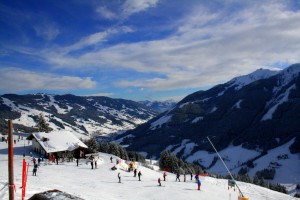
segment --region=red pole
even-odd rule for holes
[[[25,198],[26,183],[26,162],[25,158],[23,158],[23,162],[22,177],[22,200],[26,199]]]
[[[14,154],[13,149],[13,127],[12,120],[9,120],[8,123],[9,130],[8,141],[8,164],[9,182],[9,200],[14,200],[14,191],[15,187],[14,182],[14,173],[13,158]]]

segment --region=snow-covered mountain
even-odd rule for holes
[[[147,107],[132,101],[120,99],[114,99],[106,97],[86,97],[70,95],[51,95],[47,94],[25,95],[8,94],[0,96],[0,106],[1,110],[0,115],[0,131],[5,131],[7,128],[7,119],[13,119],[14,127],[16,131],[25,132],[33,131],[37,123],[38,115],[42,113],[47,122],[53,130],[59,130],[63,129],[88,136],[93,133],[104,134],[116,133],[135,128],[139,124],[143,123],[155,116],[157,114]]]
[[[161,113],[171,108],[176,105],[177,102],[171,100],[161,101],[151,101],[148,100],[144,101],[139,101],[139,103],[140,103],[159,113]]]
[[[37,176],[32,176],[31,158],[29,156],[30,146],[23,146],[23,142],[17,142],[14,151],[14,182],[16,191],[14,192],[15,199],[21,199],[22,168],[23,154],[27,155],[25,158],[30,164],[29,173],[27,179],[26,195],[25,199],[31,198],[34,194],[56,189],[65,192],[81,199],[90,200],[98,200],[102,199],[109,200],[131,199],[152,200],[162,200],[168,198],[174,200],[188,199],[193,200],[203,199],[208,200],[231,199],[238,200],[238,190],[228,189],[227,180],[223,179],[218,179],[210,177],[200,176],[201,184],[201,190],[197,191],[197,184],[187,176],[187,181],[183,183],[183,175],[181,175],[181,182],[175,182],[175,174],[167,173],[166,181],[162,181],[162,185],[160,188],[157,182],[158,178],[162,179],[162,172],[144,167],[138,164],[137,167],[142,174],[140,182],[137,177],[133,177],[133,172],[126,171],[126,165],[123,159],[115,172],[110,168],[115,165],[116,156],[113,156],[114,163],[111,163],[109,154],[100,153],[98,163],[97,161],[98,168],[91,170],[91,166],[86,164],[84,159],[80,160],[78,168],[75,162],[66,162],[57,164],[42,162],[37,171]],[[247,197],[251,200],[284,200],[296,200],[296,198],[249,183],[238,182],[239,187],[245,197]],[[8,184],[7,144],[4,142],[0,142],[0,160],[1,164],[0,183],[0,199],[9,199]],[[51,200],[68,199],[74,199],[66,196],[59,196],[58,193],[52,192]],[[118,173],[120,173],[122,183],[118,183]]]
[[[266,69],[259,69],[255,71],[254,72],[247,75],[240,76],[235,78],[227,83],[231,85],[228,87],[233,87],[237,90],[238,90],[247,85],[258,80],[265,79],[275,75],[280,72],[278,71],[274,71]]]
[[[283,153],[289,155],[289,157],[297,160],[297,156],[300,152],[300,74],[300,64],[296,64],[280,71],[258,70],[248,75],[235,78],[228,82],[214,87],[206,91],[198,91],[186,97],[171,109],[154,118],[148,122],[139,126],[133,130],[127,131],[124,135],[120,135],[118,139],[125,145],[129,145],[128,149],[144,152],[149,155],[158,157],[162,150],[167,149],[174,153],[178,156],[190,162],[196,161],[203,166],[217,172],[219,172],[211,156],[209,160],[204,154],[211,154],[213,151],[206,137],[209,136],[218,149],[225,151],[232,147],[239,147],[232,152],[246,152],[237,159],[234,154],[228,157],[231,167],[236,169],[235,172],[239,171],[242,167],[246,168],[253,175],[261,168],[255,166],[261,157],[265,165],[258,165],[264,168],[272,167],[272,163],[279,162],[276,156],[271,158],[268,156],[271,149],[283,147],[287,151],[278,153],[279,158]],[[300,159],[295,162],[296,166],[300,166]],[[289,181],[300,181],[291,177]],[[294,172],[300,174],[300,167]],[[279,168],[275,171],[280,171]]]

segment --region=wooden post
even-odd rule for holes
[[[14,154],[13,149],[13,127],[12,120],[9,120],[8,123],[9,130],[8,141],[8,163],[9,185],[9,200],[14,200],[14,192],[15,188],[14,181],[14,173],[13,158]]]

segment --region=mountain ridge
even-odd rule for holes
[[[19,95],[11,94],[0,95],[0,107],[2,111],[0,115],[1,125],[0,130],[5,131],[6,123],[5,125],[7,119],[13,119],[15,129],[19,131],[28,132],[36,131],[35,128],[37,121],[37,117],[39,114],[43,114],[52,129],[56,130],[65,129],[85,135],[89,136],[94,133],[107,135],[108,134],[115,133],[133,128],[137,125],[145,122],[156,115],[156,113],[145,106],[133,101],[121,99],[114,99],[107,97],[82,97],[69,94],[63,95],[37,94]]]
[[[127,131],[125,135],[131,135],[132,137],[124,139],[123,144],[129,145],[128,149],[142,151],[159,157],[159,152],[171,145],[178,145],[185,139],[197,144],[199,147],[193,147],[191,153],[201,150],[212,151],[210,146],[205,139],[208,135],[212,138],[218,149],[222,150],[232,143],[235,145],[242,145],[246,148],[267,150],[279,146],[295,137],[299,137],[300,130],[297,125],[300,121],[300,80],[300,64],[294,64],[287,68],[280,71],[258,70],[253,74],[263,74],[259,79],[252,78],[253,81],[243,82],[242,87],[235,87],[241,85],[232,83],[240,78],[251,77],[253,73],[233,79],[223,84],[218,85],[206,91],[199,91],[189,95],[179,102],[175,107],[152,119],[148,122],[139,126],[133,130]],[[176,154],[179,156],[183,155],[184,149]],[[293,152],[300,152],[299,148],[294,148]]]

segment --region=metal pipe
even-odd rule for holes
[[[13,147],[13,127],[12,120],[9,120],[8,123],[9,130],[8,141],[8,163],[9,187],[9,200],[14,200],[14,191],[15,187],[14,182],[14,167],[13,158],[14,154]]]
[[[210,143],[220,159],[227,170],[229,174],[232,179],[233,180],[234,180],[237,187],[239,191],[243,198],[244,196],[237,183],[232,175],[230,171],[221,157],[211,141],[207,135],[207,138]]]

